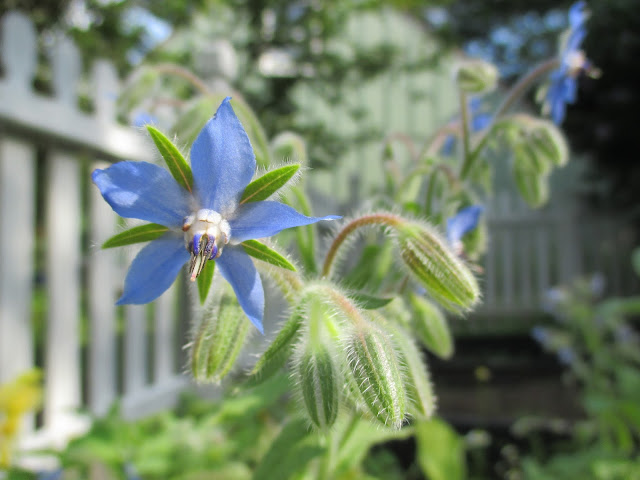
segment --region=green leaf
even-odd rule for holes
[[[260,242],[256,240],[246,240],[242,245],[246,253],[251,256],[258,259],[276,266],[290,270],[296,271],[295,267],[284,257],[274,250]]]
[[[147,129],[159,151],[163,157],[172,175],[178,183],[190,192],[192,192],[193,182],[193,177],[191,168],[175,145],[162,133],[153,126],[147,125]]]
[[[213,278],[215,269],[215,261],[209,260],[205,265],[199,276],[197,278],[197,283],[199,295],[200,303],[204,304],[208,293],[210,289]]]
[[[312,459],[324,453],[325,449],[318,445],[318,435],[311,435],[306,420],[296,419],[286,424],[258,465],[254,473],[253,479],[288,479],[301,472]]]
[[[444,421],[437,419],[433,419],[428,421],[418,422],[414,425],[417,443],[417,460],[425,476],[431,480],[462,480],[466,478],[466,467],[464,442],[452,428]]]
[[[251,182],[245,189],[240,204],[264,200],[266,199],[283,186],[293,177],[300,168],[300,164],[292,164],[271,171]]]
[[[153,240],[159,237],[169,230],[167,226],[151,223],[149,224],[137,226],[115,235],[104,242],[102,246],[103,249],[123,246]]]
[[[390,303],[393,299],[393,297],[385,298],[381,297],[377,297],[361,292],[354,292],[349,294],[349,297],[355,301],[359,307],[364,309],[373,310],[381,308],[385,306]]]

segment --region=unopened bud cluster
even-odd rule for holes
[[[554,167],[563,167],[568,162],[568,148],[564,138],[556,126],[549,121],[521,114],[513,116],[504,122],[506,138],[513,151],[513,174],[516,185],[523,199],[534,208],[540,206],[547,202],[549,196],[548,177]]]
[[[403,327],[385,319],[381,313],[364,309],[332,283],[310,283],[302,293],[292,315],[272,344],[279,347],[267,349],[253,373],[257,376],[268,372],[270,360],[279,365],[277,349],[281,352],[292,349],[292,372],[298,398],[310,423],[318,429],[325,430],[334,425],[340,411],[358,410],[364,416],[392,428],[400,428],[410,416],[428,417],[433,413],[435,402],[428,371],[419,351],[412,342],[397,341]]]
[[[493,64],[480,60],[467,60],[460,63],[455,73],[455,79],[460,89],[467,93],[477,94],[487,92],[493,90],[497,84],[498,74],[497,68]]]

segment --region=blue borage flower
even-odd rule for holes
[[[340,218],[336,216],[306,217],[285,204],[272,201],[259,201],[241,204],[240,200],[256,169],[255,156],[248,137],[236,116],[227,97],[193,143],[190,154],[193,177],[193,192],[188,191],[177,183],[168,170],[150,163],[125,161],[117,163],[104,170],[99,169],[92,172],[92,179],[109,205],[122,217],[135,218],[163,225],[169,228],[168,232],[151,242],[141,250],[131,264],[125,280],[124,291],[117,304],[144,304],[156,299],[172,284],[183,265],[188,262],[190,280],[195,280],[208,261],[215,261],[222,275],[232,286],[242,309],[257,328],[263,333],[264,292],[260,277],[252,261],[239,244],[244,241],[272,236],[284,229]]]
[[[586,9],[586,2],[580,1],[573,4],[569,11],[569,30],[560,52],[560,67],[551,73],[549,85],[545,96],[544,109],[545,113],[549,114],[556,125],[560,125],[564,120],[566,112],[566,105],[575,103],[577,96],[577,78],[581,72],[590,72],[596,75],[596,71],[580,47],[586,35],[586,22],[589,17],[589,13]]]
[[[479,222],[480,217],[484,210],[484,207],[480,205],[472,205],[462,209],[455,215],[447,219],[446,228],[446,234],[447,240],[454,250],[458,253],[462,253],[462,237],[476,228]]]

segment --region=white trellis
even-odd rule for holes
[[[78,110],[76,93],[81,73],[80,55],[70,40],[60,38],[50,52],[54,95],[48,98],[31,90],[37,59],[36,34],[30,19],[15,11],[2,18],[2,61],[4,73],[0,84],[0,384],[36,364],[36,354],[42,356],[45,374],[44,422],[30,438],[32,446],[56,444],[85,426],[85,421],[74,412],[81,406],[102,415],[121,393],[124,413],[133,416],[169,405],[188,382],[180,373],[176,329],[180,320],[175,307],[175,289],[170,290],[151,306],[114,307],[126,265],[116,251],[100,251],[99,244],[118,231],[116,216],[84,175],[94,168],[122,159],[152,161],[153,150],[140,133],[114,123],[115,99],[118,93],[118,81],[112,64],[96,60],[92,72],[95,113],[88,114]],[[46,310],[46,325],[41,344],[36,348],[31,322],[34,293],[39,287],[35,280],[35,257],[43,259],[43,272]],[[80,340],[81,320],[84,316],[89,335],[84,343]],[[152,316],[152,334],[147,334],[147,320]],[[120,315],[124,325],[122,334],[117,327]],[[121,364],[118,353],[119,342],[123,353]],[[36,204],[37,195],[43,195],[44,201]],[[42,255],[34,255],[35,250],[43,250]]]

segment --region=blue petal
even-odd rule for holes
[[[561,99],[556,99],[551,105],[551,115],[553,122],[557,125],[561,125],[564,120],[566,112],[566,107],[565,102]]]
[[[569,23],[571,28],[576,28],[580,26],[585,22],[589,15],[585,11],[586,5],[586,1],[578,1],[571,6],[569,10]]]
[[[262,333],[264,333],[262,321],[264,309],[264,293],[261,279],[251,259],[240,246],[235,246],[227,245],[224,249],[222,254],[216,261],[217,266],[223,276],[233,288],[239,303],[245,313],[250,320],[258,329]]]
[[[446,228],[447,239],[452,245],[460,241],[465,234],[476,228],[479,221],[480,216],[485,209],[479,205],[473,205],[462,209],[454,216],[447,220],[447,230]]]
[[[493,115],[489,113],[479,113],[473,117],[471,124],[472,131],[475,133],[489,126],[493,118]]]
[[[234,218],[229,220],[231,231],[231,238],[235,243],[247,240],[268,237],[276,234],[285,229],[315,223],[319,221],[339,219],[339,216],[309,217],[302,215],[289,206],[278,202],[268,201],[260,201],[241,205],[237,210]]]
[[[97,169],[92,172],[92,179],[105,199],[117,214],[123,217],[139,219],[164,225],[168,227],[181,227],[184,219],[190,212],[190,196],[187,191],[180,187],[167,170],[151,163],[143,162],[118,162],[105,170]]]
[[[563,62],[567,62],[566,57],[571,54],[577,51],[580,47],[586,36],[586,29],[584,27],[571,31],[567,39],[563,54]]]
[[[256,167],[255,157],[248,137],[229,103],[229,96],[221,104],[213,118],[207,123],[194,142],[191,149],[191,162],[195,187],[201,208],[207,208],[223,213],[235,208],[246,186],[250,182]]]
[[[172,232],[168,232],[161,237],[151,242],[140,251],[133,261],[126,276],[123,295],[118,301],[117,305],[128,304],[142,304],[150,302],[160,296],[174,281],[182,266],[186,263],[190,256],[184,245],[183,235]]]

